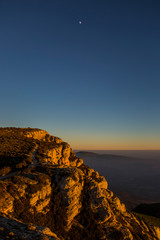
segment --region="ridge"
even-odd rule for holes
[[[147,240],[156,240],[160,239],[160,228],[149,225],[132,212],[127,210],[125,206],[113,192],[108,189],[108,184],[104,177],[83,163],[82,159],[77,157],[68,143],[63,142],[60,138],[52,136],[44,130],[27,128],[0,128],[0,225],[0,233],[1,239],[53,239],[78,240],[82,239],[87,240],[101,240],[105,239],[112,240],[137,240],[142,239]]]

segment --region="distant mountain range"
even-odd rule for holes
[[[134,211],[138,213],[139,213],[152,216],[159,218],[160,218],[160,203],[155,203],[157,204],[141,204],[139,205],[135,208],[132,210]]]

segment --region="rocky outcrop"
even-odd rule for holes
[[[24,137],[25,136],[29,138],[33,138],[39,140],[45,140],[45,136],[49,134],[45,131],[43,130],[35,130],[33,131],[27,131],[24,133]]]
[[[140,240],[138,239],[153,240],[160,239],[160,231],[158,227],[148,225],[130,211],[126,210],[125,206],[108,188],[108,184],[104,177],[94,170],[83,164],[83,160],[76,157],[69,145],[60,139],[40,130],[36,130],[41,135],[34,134],[35,130],[29,129],[29,134],[27,133],[28,129],[10,129],[6,130],[8,139],[11,134],[18,138],[20,134],[23,140],[30,139],[26,145],[25,154],[29,155],[32,161],[24,160],[26,164],[16,169],[12,169],[12,161],[8,161],[8,166],[13,170],[0,178],[0,233],[1,231],[0,239],[57,239],[78,240],[82,239],[97,240],[101,239],[116,240]],[[6,148],[5,135],[2,128],[1,130],[3,137],[1,143],[2,153]],[[28,148],[28,143],[32,144],[32,148]],[[10,146],[10,150],[15,149],[15,146]],[[14,158],[10,158],[16,162],[16,154]],[[18,141],[12,141],[13,144]]]

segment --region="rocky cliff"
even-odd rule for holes
[[[51,136],[45,131],[37,129],[0,128],[0,215],[0,239],[57,239],[78,240],[82,239],[87,240],[100,240],[104,239],[113,240],[138,240],[142,239],[147,240],[156,240],[160,239],[160,228],[148,225],[133,213],[127,210],[117,197],[108,188],[108,184],[104,177],[94,170],[83,164],[83,160],[77,157],[68,144],[64,142],[59,138]]]

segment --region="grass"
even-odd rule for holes
[[[28,138],[23,135],[22,134],[23,131],[19,129],[11,128],[0,128],[0,175],[4,175],[12,170],[16,168],[23,167],[25,164],[31,160],[31,152],[33,151],[35,144],[33,140],[33,139]]]

